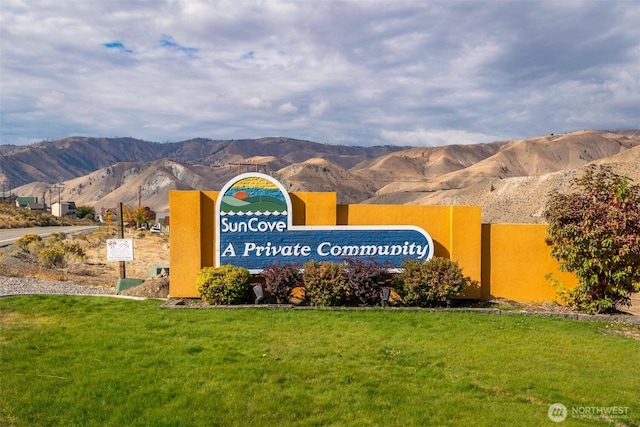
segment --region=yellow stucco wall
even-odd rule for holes
[[[290,193],[293,211],[292,224],[295,225],[320,226],[327,226],[336,225],[337,195],[335,192],[301,192],[297,193]]]
[[[483,300],[492,297],[500,297],[522,302],[550,302],[555,300],[556,290],[544,277],[550,273],[568,286],[573,287],[577,285],[577,279],[573,274],[558,271],[558,263],[550,254],[550,249],[545,242],[547,226],[538,224],[484,224],[482,228],[483,239],[482,254],[483,263],[482,268]]]
[[[450,258],[458,262],[464,274],[481,283],[479,288],[468,289],[461,297],[477,299],[481,298],[502,297],[524,302],[544,302],[554,299],[555,291],[544,277],[552,272],[570,287],[578,283],[573,275],[558,272],[558,263],[550,256],[550,251],[544,241],[546,234],[546,226],[529,224],[481,224],[481,208],[473,206],[356,205],[337,205],[336,193],[321,193],[291,193],[293,225],[416,225],[427,231],[434,241],[434,256]],[[195,287],[196,276],[202,267],[214,265],[215,213],[215,203],[218,192],[184,191],[171,191],[169,195],[171,218],[170,253],[170,297],[199,297]]]

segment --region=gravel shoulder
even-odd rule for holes
[[[115,295],[115,289],[104,288],[100,287],[78,284],[74,282],[53,280],[40,279],[32,277],[0,277],[0,297],[16,295],[39,294],[56,294],[79,295]]]

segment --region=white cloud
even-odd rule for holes
[[[280,113],[285,114],[294,114],[298,113],[298,107],[297,107],[293,104],[290,102],[286,102],[288,103],[284,103],[279,106],[277,111]]]
[[[501,2],[487,1],[425,2],[382,0],[374,2],[343,1],[319,2],[272,0],[267,2],[207,1],[203,0],[31,1],[1,1],[2,28],[0,35],[0,144],[6,144],[68,136],[71,131],[96,136],[129,135],[149,140],[172,141],[196,137],[224,139],[285,135],[331,143],[364,144],[435,145],[522,137],[587,128],[639,128],[640,10],[634,2]]]
[[[266,109],[271,107],[271,102],[262,98],[258,96],[255,96],[248,99],[244,100],[242,104],[247,107],[255,109]]]
[[[329,106],[329,102],[325,100],[322,101],[314,102],[309,106],[309,113],[310,117],[316,119],[322,117]]]
[[[37,100],[36,105],[38,108],[46,110],[55,109],[61,108],[65,103],[65,96],[64,94],[54,90],[47,93],[43,95]]]
[[[394,145],[433,146],[438,146],[454,144],[471,144],[485,142],[491,142],[500,138],[496,135],[491,135],[453,130],[429,130],[419,127],[417,129],[405,131],[389,131],[383,130],[380,135],[387,144]],[[402,144],[398,141],[404,141]]]

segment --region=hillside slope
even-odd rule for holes
[[[363,161],[406,148],[392,146],[372,147],[339,146],[286,138],[270,138],[218,141],[200,138],[176,143],[158,143],[139,140],[132,138],[103,138],[72,137],[49,141],[45,141],[27,146],[2,146],[0,160],[0,178],[5,181],[10,181],[14,187],[38,181],[52,184],[72,179],[121,162],[151,162],[163,159],[169,159],[182,164],[221,167],[231,163],[244,161],[249,158],[259,156],[272,159],[277,169],[289,164],[301,162],[311,158],[324,158],[344,168],[350,168]]]
[[[402,149],[379,147],[371,150],[362,148],[329,146],[286,139],[269,139],[246,141],[233,141],[220,144],[210,141],[194,140],[179,144],[170,149],[171,157],[152,161],[114,163],[81,176],[63,181],[53,191],[49,182],[35,182],[15,189],[14,193],[25,196],[44,197],[48,204],[59,199],[75,201],[77,205],[90,205],[97,209],[116,206],[119,201],[134,206],[139,203],[160,212],[168,210],[168,195],[170,190],[218,190],[236,174],[248,171],[266,171],[280,180],[288,191],[336,191],[338,203],[434,204],[482,205],[484,222],[540,222],[549,191],[561,191],[587,164],[609,163],[617,172],[640,182],[640,131],[582,131],[562,135],[548,135],[526,140],[506,141],[484,144]],[[64,157],[66,148],[60,148],[60,157]]]

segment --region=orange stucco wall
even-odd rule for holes
[[[434,256],[450,258],[458,262],[464,274],[481,283],[479,288],[467,289],[461,297],[474,299],[500,297],[526,302],[535,301],[539,302],[552,300],[556,292],[544,277],[549,273],[553,273],[570,286],[576,283],[575,277],[566,273],[558,273],[558,263],[550,257],[549,250],[544,241],[547,228],[543,225],[501,224],[481,225],[481,208],[473,206],[358,205],[338,205],[336,193],[309,193],[291,193],[293,225],[416,225],[427,231],[433,239],[435,249]],[[170,253],[170,297],[199,297],[195,287],[196,276],[202,267],[214,265],[215,213],[215,203],[218,192],[184,191],[171,191],[169,195],[171,218]]]
[[[214,247],[215,202],[218,192],[184,191],[170,191],[169,195],[171,218],[170,249],[170,296],[183,297],[195,297],[199,296],[195,288],[195,281],[198,273],[202,267],[213,266],[215,245]]]
[[[483,236],[482,255],[483,263],[482,268],[483,300],[492,297],[501,297],[523,302],[549,302],[555,300],[556,290],[545,277],[550,273],[570,288],[577,285],[577,279],[573,274],[558,271],[558,262],[550,256],[550,249],[545,242],[547,225],[537,224],[486,224],[481,227]]]

